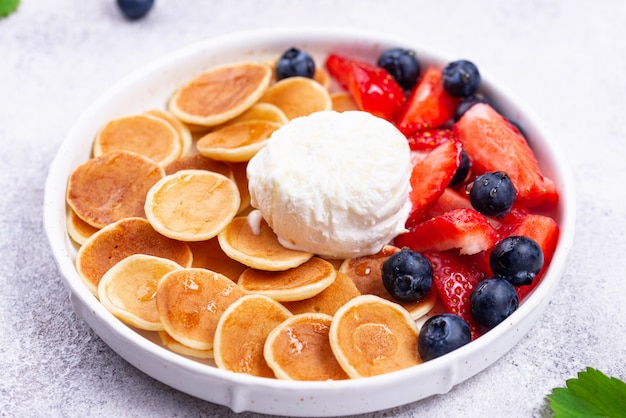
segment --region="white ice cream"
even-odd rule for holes
[[[258,209],[263,217],[278,236],[282,245],[288,248],[301,250],[332,258],[346,258],[376,253],[388,242],[403,231],[411,207],[409,199],[411,167],[410,150],[405,137],[390,123],[365,112],[356,111],[344,112],[325,111],[292,120],[286,125],[273,133],[267,144],[249,163],[247,170],[252,206]]]

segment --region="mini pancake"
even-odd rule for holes
[[[213,353],[213,349],[204,350],[200,350],[194,349],[183,344],[177,341],[164,331],[159,331],[158,334],[160,339],[163,346],[167,348],[173,352],[186,356],[191,357],[202,359],[212,359],[214,355]]]
[[[329,89],[331,84],[331,80],[330,76],[326,70],[322,68],[318,67],[317,66],[313,79],[316,81],[327,90]]]
[[[347,374],[352,378],[357,378],[378,375],[410,367],[419,364],[420,360],[417,350],[418,331],[415,323],[407,311],[399,305],[373,295],[362,295],[352,300],[338,310],[333,318],[330,328],[329,337],[332,350],[337,360]]]
[[[179,171],[189,169],[196,169],[214,172],[221,174],[229,178],[234,179],[234,174],[232,168],[224,162],[205,157],[201,155],[196,154],[182,157],[176,160],[164,167],[165,173],[167,175],[173,174]]]
[[[76,268],[79,275],[93,295],[98,295],[98,286],[101,279],[108,270],[124,258],[134,254],[145,254],[169,259],[184,267],[189,267],[192,262],[192,254],[187,244],[164,236],[155,231],[146,219],[134,217],[123,219],[105,227],[94,234],[79,248],[76,258]]]
[[[349,111],[356,110],[360,110],[357,104],[349,93],[345,92],[337,92],[330,95],[332,103],[332,110],[339,112]]]
[[[250,207],[250,195],[248,187],[247,174],[247,162],[236,163],[232,162],[228,164],[233,172],[234,178],[238,188],[240,196],[240,207],[238,213],[240,215],[247,211]]]
[[[121,150],[133,152],[146,156],[162,166],[166,165],[180,156],[182,152],[182,141],[176,129],[167,121],[162,118],[147,114],[141,114],[112,119],[98,132],[93,145],[93,152],[95,157]]]
[[[331,110],[332,104],[328,91],[316,81],[312,79],[304,77],[290,77],[281,80],[269,87],[263,96],[258,100],[261,102],[274,104],[282,110],[289,120],[293,119],[300,116],[305,116],[318,111]]]
[[[304,263],[294,268],[283,271],[268,271],[253,269],[247,269],[239,277],[238,283],[245,294],[262,294],[278,301],[291,301],[307,299],[320,293],[334,282],[336,277],[336,271],[330,263],[318,257],[313,257]]]
[[[310,298],[298,301],[287,301],[282,303],[288,310],[294,314],[311,313],[322,313],[333,316],[338,309],[350,300],[361,295],[351,279],[346,275],[338,271],[334,282],[328,287],[318,294]]]
[[[199,153],[204,156],[218,160],[233,162],[242,162],[249,161],[260,149],[264,147],[272,133],[284,125],[273,121],[255,120],[245,120],[240,122],[234,123],[210,132],[198,139],[196,146]]]
[[[436,292],[433,287],[421,300],[413,302],[403,302],[394,299],[385,288],[382,281],[382,264],[394,253],[401,249],[393,246],[387,245],[378,254],[350,259],[346,259],[342,264],[339,270],[351,278],[361,294],[371,294],[399,304],[405,308],[410,314],[413,319],[416,320],[424,315],[432,309],[435,305],[437,300]]]
[[[217,235],[221,247],[228,256],[250,267],[261,270],[274,271],[286,270],[301,265],[312,257],[311,253],[287,249],[280,244],[277,237],[266,222],[261,218],[258,231],[253,230],[248,221],[248,217],[237,217]]]
[[[290,317],[277,326],[268,336],[264,346],[264,357],[267,363],[277,378],[289,380],[312,381],[341,380],[349,377],[338,363],[331,349],[328,335],[333,316],[317,313],[306,313]]]
[[[242,272],[248,268],[248,267],[229,257],[224,253],[219,244],[217,236],[207,241],[189,242],[188,244],[193,254],[193,258],[192,267],[200,268],[204,268],[221,274],[236,282]]]
[[[178,134],[181,144],[181,151],[180,155],[184,156],[188,155],[191,150],[192,144],[192,137],[190,129],[173,115],[169,112],[164,110],[158,109],[153,109],[146,112],[145,113],[162,119],[166,121],[175,129]]]
[[[95,228],[78,217],[72,209],[68,207],[66,221],[66,226],[68,234],[73,241],[80,245],[81,245],[92,235],[99,230],[99,228]]]
[[[212,126],[218,125],[239,115],[252,106],[263,94],[269,85],[272,73],[270,67],[265,64],[249,62],[250,63],[238,63],[215,67],[206,72],[195,77],[176,91],[169,101],[169,111],[183,122],[197,125]]]
[[[164,329],[160,321],[156,306],[155,295],[159,281],[168,273],[183,267],[168,259],[141,254],[134,254],[120,261],[105,273],[98,285],[98,295],[101,303],[114,315],[127,324],[143,330],[156,331]]]
[[[269,103],[256,103],[240,115],[225,123],[225,125],[231,124],[244,121],[255,120],[260,120],[284,124],[288,123],[288,119],[282,110],[278,107]]]
[[[117,151],[98,157],[90,159],[76,168],[69,177],[67,192],[67,203],[81,219],[96,228],[101,228],[118,220],[129,217],[145,217],[144,207],[146,194],[152,186],[164,177],[164,171],[158,164],[146,157],[139,154],[125,151]]]
[[[236,214],[240,205],[239,194],[234,181],[220,174],[203,170],[182,170],[163,178],[148,191],[146,198],[145,211],[147,219],[156,230],[167,237],[184,241],[201,241],[210,239],[219,233],[223,228],[227,226]]]
[[[229,306],[220,318],[215,335],[214,346],[214,354],[216,365],[222,369],[264,377],[276,377],[267,363],[264,357],[264,344],[270,332],[290,316],[290,312],[279,303],[268,297],[261,295],[246,295]]]
[[[243,295],[237,284],[224,276],[205,269],[190,268],[170,272],[164,276],[158,285],[156,293],[156,304],[160,320],[166,332],[176,340],[185,345],[196,350],[208,350],[213,348],[213,341],[218,322],[225,310]]]

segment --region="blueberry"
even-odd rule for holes
[[[499,277],[493,277],[480,281],[470,296],[471,309],[471,313],[474,319],[481,325],[489,329],[493,328],[504,320],[518,308],[518,297],[515,288],[510,282],[503,278]]]
[[[524,236],[511,236],[502,240],[495,245],[490,253],[489,262],[492,272],[496,275],[504,278],[515,286],[530,285],[543,266],[544,258],[543,252],[540,246],[533,240]]]
[[[443,86],[446,92],[453,96],[462,97],[467,97],[471,95],[477,90],[480,85],[481,79],[478,69],[471,61],[463,60],[458,60],[450,63],[442,70],[442,78]]]
[[[491,104],[484,96],[480,95],[471,95],[461,100],[455,111],[454,117],[454,121],[458,121],[465,113],[468,110],[475,104],[482,103]]]
[[[384,287],[392,297],[400,301],[409,302],[419,300],[425,296],[432,286],[433,272],[432,264],[422,255],[412,250],[404,249],[388,257],[382,265],[382,279]]]
[[[461,162],[449,184],[450,188],[456,186],[463,182],[467,178],[471,165],[471,161],[468,156],[464,149],[461,152]]]
[[[134,20],[139,19],[146,15],[150,11],[154,4],[154,0],[117,0],[118,6],[124,15],[128,18]]]
[[[302,77],[313,78],[316,70],[315,63],[312,57],[307,53],[296,48],[292,47],[284,52],[276,64],[275,72],[277,80],[281,80],[286,78],[298,76]]]
[[[385,51],[378,57],[377,65],[385,69],[397,82],[404,90],[411,90],[417,82],[421,70],[419,62],[414,51],[412,50],[400,48],[393,48]]]
[[[479,212],[485,215],[492,216],[500,216],[509,211],[515,200],[516,196],[516,190],[512,182],[507,174],[500,171],[494,172],[487,172],[476,178],[470,186],[470,190],[469,197],[471,205]]]
[[[470,342],[471,340],[471,335],[469,326],[461,317],[454,314],[446,313],[431,317],[425,322],[420,330],[418,338],[418,352],[423,361],[428,361],[448,353]]]

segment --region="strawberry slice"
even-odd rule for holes
[[[522,219],[518,226],[511,231],[511,236],[526,236],[538,243],[542,250],[544,255],[544,265],[542,269],[533,281],[531,285],[525,286],[521,286],[517,288],[519,301],[523,300],[539,283],[544,275],[556,249],[559,233],[559,228],[557,222],[550,217],[538,214],[529,214]]]
[[[450,95],[443,89],[441,70],[434,67],[429,67],[424,72],[423,76],[410,95],[407,105],[399,120],[397,126],[404,134],[408,136],[420,130],[437,128],[444,124],[452,118],[457,107],[461,99]]]
[[[468,197],[465,193],[462,194],[455,190],[447,187],[434,204],[428,211],[426,217],[429,218],[433,218],[455,209],[466,208],[472,208],[471,204]]]
[[[476,254],[490,249],[498,240],[496,231],[485,216],[473,209],[462,208],[452,210],[434,218],[429,219],[410,228],[408,232],[396,237],[394,245],[401,247],[407,247],[417,252],[430,251],[444,251],[458,248],[460,254]]]
[[[430,262],[433,268],[433,284],[440,300],[447,312],[458,315],[464,319],[469,325],[472,337],[474,339],[480,336],[480,327],[471,314],[471,306],[470,297],[473,290],[480,281],[488,275],[477,265],[471,257],[459,255],[458,253],[451,251],[444,252],[427,252],[423,254]]]
[[[411,150],[416,151],[432,150],[445,142],[457,140],[456,134],[450,129],[425,129],[414,133],[407,138]]]
[[[517,198],[529,207],[534,207],[554,198],[555,189],[548,190],[546,183],[531,149],[522,135],[503,117],[487,104],[479,103],[470,108],[453,127],[465,150],[472,160],[472,170],[477,175],[491,171],[503,171],[508,174],[517,190]]]
[[[410,193],[410,198],[412,205],[412,210],[407,222],[407,226],[410,227],[420,222],[424,219],[426,213],[442,194],[450,182],[461,162],[461,153],[462,147],[460,143],[456,141],[447,141],[438,146],[427,154],[413,166],[412,174],[410,180],[412,189]]]
[[[351,94],[360,109],[366,111],[391,122],[395,122],[406,101],[403,90],[389,73],[382,68],[365,62],[356,60],[337,54],[330,54],[326,61],[326,66],[331,76],[335,78],[340,85]]]

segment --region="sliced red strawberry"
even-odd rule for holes
[[[382,68],[365,62],[356,60],[337,54],[330,54],[327,59],[326,66],[331,76],[335,78],[340,85],[351,94],[360,109],[392,122],[396,121],[406,101],[403,90],[389,73]]]
[[[452,210],[434,218],[429,219],[410,228],[408,232],[400,235],[395,240],[395,245],[399,247],[407,247],[418,252],[429,251],[442,251],[456,249],[462,254],[475,254],[490,249],[498,240],[496,231],[485,217],[473,209],[462,208]]]
[[[433,218],[455,209],[466,208],[472,208],[471,204],[467,195],[450,188],[446,188],[444,191],[427,213],[426,218]]]
[[[462,147],[460,143],[455,141],[448,141],[435,148],[413,166],[411,178],[411,184],[412,190],[410,194],[410,198],[412,205],[412,210],[406,225],[409,227],[422,221],[430,207],[434,204],[444,191],[450,182],[461,162],[461,153]]]
[[[470,108],[453,127],[458,137],[472,161],[472,169],[476,175],[491,171],[503,171],[508,174],[517,190],[517,198],[530,208],[543,203],[555,190],[549,191],[547,187],[532,150],[522,135],[510,123],[487,104],[479,103]]]
[[[539,244],[542,249],[544,256],[544,264],[542,269],[534,280],[532,284],[527,286],[520,286],[518,289],[518,296],[520,301],[528,295],[540,282],[555,252],[559,235],[559,227],[556,221],[550,217],[537,214],[528,214],[520,223],[520,224],[511,231],[511,236],[525,236],[532,239]]]
[[[415,151],[431,150],[445,142],[457,140],[456,134],[450,129],[426,129],[414,133],[407,138],[410,148]]]
[[[436,128],[440,127],[452,118],[457,107],[461,99],[450,95],[443,88],[440,69],[433,67],[429,67],[424,72],[422,77],[410,95],[407,105],[398,122],[398,127],[404,134],[408,136],[420,130]]]
[[[431,263],[433,267],[433,284],[437,292],[439,298],[447,312],[461,316],[468,323],[473,339],[477,338],[480,334],[480,328],[471,315],[471,306],[470,297],[473,290],[480,281],[488,275],[475,263],[471,257],[460,255],[453,251],[447,251],[445,252],[427,252],[423,254]]]

